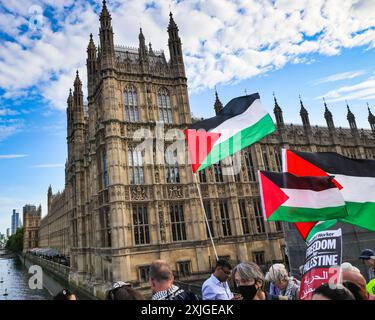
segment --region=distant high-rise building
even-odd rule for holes
[[[16,209],[13,209],[13,213],[11,219],[11,235],[15,234],[17,230],[21,225],[19,217],[19,211],[18,213]]]
[[[10,233],[10,228],[7,228],[6,232],[7,238],[9,238],[11,234]]]

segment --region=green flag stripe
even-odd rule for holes
[[[255,124],[240,131],[226,140],[219,144],[214,146],[211,151],[201,165],[197,171],[199,171],[227,157],[260,140],[267,135],[275,131],[275,126],[272,119],[268,113]]]
[[[340,219],[340,221],[352,224],[368,230],[375,231],[375,202],[366,202],[362,203],[356,202],[346,202],[347,210],[349,215],[344,218]],[[373,193],[373,190],[368,191]]]
[[[281,206],[267,219],[270,221],[276,221],[299,222],[309,222],[340,218],[347,216],[346,206],[330,207],[315,209],[309,208],[293,207]]]

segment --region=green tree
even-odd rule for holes
[[[18,228],[15,234],[9,237],[9,238],[6,244],[6,249],[7,249],[14,252],[22,252],[23,248],[23,228]]]

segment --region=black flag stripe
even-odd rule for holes
[[[207,131],[211,129],[215,128],[225,121],[231,118],[239,115],[246,111],[253,103],[256,100],[261,98],[257,92],[253,94],[235,98],[228,102],[225,106],[219,113],[219,114],[214,117],[197,122],[188,127],[191,129],[203,129]]]
[[[335,184],[332,182],[333,176],[315,177],[310,176],[306,177],[300,177],[286,172],[282,173],[261,171],[261,173],[275,184],[280,188],[291,189],[296,189],[316,191],[321,191],[333,188],[337,188]]]
[[[292,152],[328,173],[333,174],[337,174],[349,176],[366,177],[375,177],[375,160],[361,159],[352,159],[336,153],[332,152],[322,152],[312,153],[296,151],[292,151]]]

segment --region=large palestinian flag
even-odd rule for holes
[[[300,176],[323,176],[334,175],[333,181],[338,187],[345,201],[348,214],[346,218],[340,218],[340,221],[346,222],[375,232],[375,160],[357,159],[353,159],[334,153],[329,152],[311,153],[287,150],[283,150],[283,161],[284,171]]]
[[[247,147],[271,133],[275,130],[275,126],[270,116],[261,104],[259,94],[255,94],[234,98],[214,117],[192,124],[189,128],[185,130],[185,134],[191,159],[193,172],[201,170]]]
[[[299,177],[289,173],[282,173],[259,171],[259,182],[263,211],[265,218],[270,221],[276,221],[299,222],[327,220],[346,216],[347,214],[345,206],[345,202],[339,190],[333,182],[333,178],[329,176],[321,177]]]

